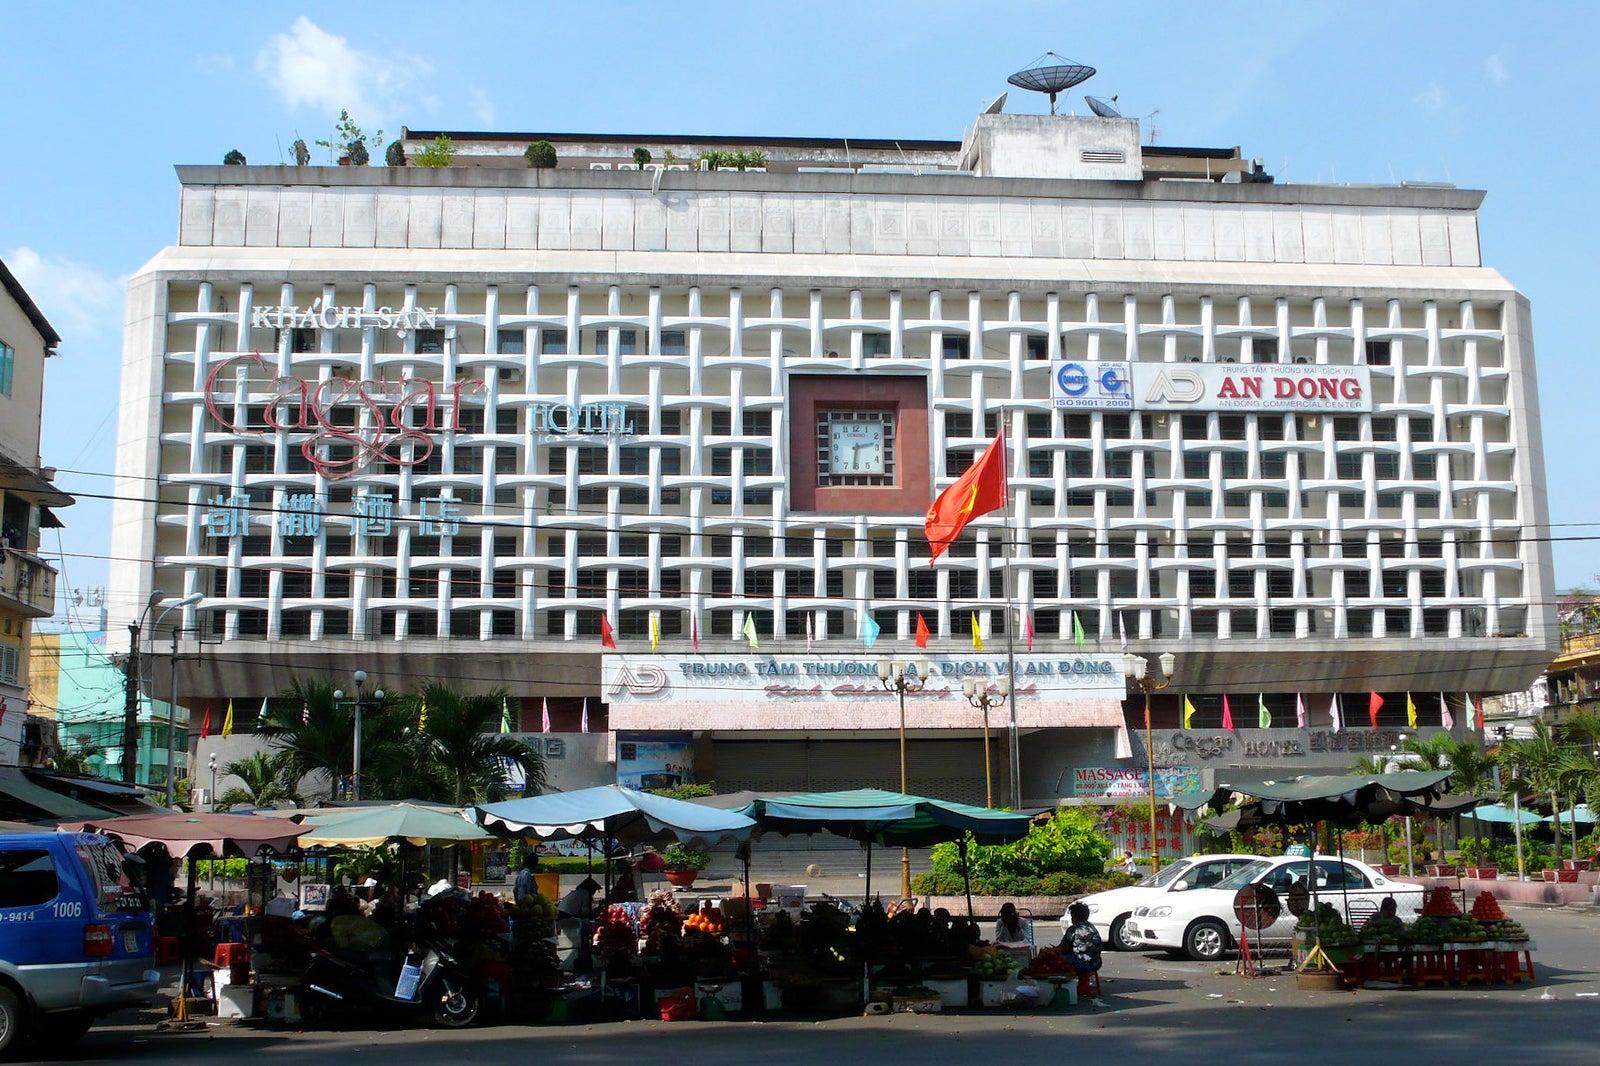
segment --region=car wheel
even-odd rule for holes
[[[22,1005],[20,999],[12,989],[0,985],[0,1057],[18,1042],[24,1030],[24,1018]]]
[[[1185,934],[1184,947],[1190,958],[1196,961],[1207,962],[1214,961],[1219,958],[1228,950],[1230,938],[1225,926],[1213,919],[1205,919],[1192,924]]]
[[[47,1015],[37,1019],[29,1034],[34,1043],[45,1048],[65,1048],[74,1045],[86,1035],[94,1022],[94,1015],[87,1011],[78,1010]]]
[[[1128,933],[1126,924],[1127,914],[1118,917],[1113,923],[1109,931],[1109,943],[1115,950],[1128,951],[1139,950],[1142,945]]]

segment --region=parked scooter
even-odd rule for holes
[[[482,1010],[482,996],[457,959],[436,944],[421,943],[415,951],[400,958],[400,965],[377,967],[325,948],[316,948],[306,974],[302,977],[300,1010],[304,1019],[313,1024],[327,1024],[337,1017],[429,1018],[433,1024],[448,1028],[463,1028],[474,1024]]]

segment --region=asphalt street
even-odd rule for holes
[[[96,1028],[72,1054],[55,1061],[138,1063],[249,1061],[254,1066],[311,1062],[439,1064],[532,1061],[575,1063],[693,1062],[698,1066],[786,1066],[803,1063],[906,1063],[971,1066],[974,1061],[1024,1062],[1083,1056],[1100,1063],[1172,1054],[1232,1066],[1287,1063],[1368,1064],[1405,1061],[1593,1063],[1600,1022],[1600,912],[1592,908],[1507,908],[1537,942],[1537,984],[1488,988],[1301,993],[1292,975],[1235,976],[1232,963],[1208,966],[1154,954],[1107,953],[1103,979],[1106,1008],[1082,1005],[1062,1013],[971,1012],[924,1016],[670,1023],[643,1021],[581,1026],[502,1025],[456,1032],[434,1030],[311,1032],[220,1023],[195,1034],[157,1035],[149,1018],[132,1018]]]

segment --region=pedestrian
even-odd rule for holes
[[[539,867],[539,858],[536,852],[529,850],[524,855],[522,866],[513,883],[513,896],[514,902],[521,902],[525,897],[536,894],[538,890],[535,875]]]
[[[1127,875],[1137,877],[1139,872],[1133,853],[1130,851],[1125,851],[1123,856],[1118,865],[1119,870]]]
[[[1081,978],[1089,974],[1097,974],[1102,965],[1103,942],[1099,934],[1089,920],[1089,907],[1081,902],[1074,902],[1069,909],[1070,924],[1061,944],[1061,950]],[[1106,1006],[1097,994],[1091,1001],[1095,1006]],[[1098,992],[1098,979],[1092,984]]]

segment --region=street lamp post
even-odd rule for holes
[[[1415,871],[1411,817],[1408,813],[1404,818],[1404,822],[1407,862],[1407,876],[1415,876]],[[1407,739],[1407,734],[1401,732],[1398,736],[1399,745],[1391,745],[1391,758],[1388,769],[1394,771],[1400,768],[1398,757],[1401,748]]]
[[[1520,804],[1520,788],[1513,788],[1513,826],[1516,849],[1519,881],[1526,881],[1526,874]],[[1498,739],[1502,743],[1511,736],[1511,728],[1504,726],[1498,726],[1494,728]],[[1513,765],[1513,777],[1515,780],[1517,768]]]
[[[165,805],[170,809],[174,805],[173,743],[176,726],[176,710],[177,688],[176,672],[178,639],[182,624],[173,626],[170,671],[170,697],[167,718]],[[202,593],[192,593],[169,605],[164,606],[156,616],[147,636],[152,658],[154,640],[166,615],[173,610],[195,605],[203,599]],[[187,758],[187,742],[185,748],[185,758]]]
[[[1124,669],[1126,677],[1143,694],[1149,800],[1149,814],[1151,841],[1152,873],[1159,872],[1160,866],[1157,825],[1155,769],[1153,755],[1153,726],[1151,712],[1151,693],[1165,688],[1170,684],[1174,674],[1176,656],[1171,652],[1162,652],[1157,659],[1161,673],[1159,677],[1150,675],[1148,662],[1144,656],[1128,653],[1124,655]]]
[[[151,592],[136,621],[130,624],[130,640],[124,687],[124,716],[122,746],[122,780],[129,785],[137,782],[138,726],[139,701],[141,697],[141,679],[140,632],[151,610],[166,598],[166,593],[158,589]]]
[[[878,660],[878,675],[883,688],[897,693],[899,706],[899,740],[900,790],[902,794],[908,794],[908,781],[906,751],[906,694],[922,691],[928,682],[931,671],[931,663],[925,657],[912,662],[898,662],[886,657]],[[901,899],[911,899],[911,885],[909,849],[903,847],[901,859]]]
[[[983,714],[983,736],[986,791],[986,806],[993,807],[989,711],[991,707],[998,706],[1006,701],[1010,693],[1011,681],[1010,677],[1000,677],[995,684],[996,694],[991,696],[989,683],[973,677],[966,677],[962,684],[964,695],[972,705],[981,709]]]
[[[216,794],[218,765],[215,753],[210,753],[208,757],[208,767],[210,771],[211,786],[209,796],[209,807],[212,812],[216,811],[217,798]]]
[[[356,687],[353,699],[350,703],[354,711],[354,720],[350,798],[354,801],[360,801],[361,758],[362,754],[362,715],[366,698],[363,689],[368,675],[362,670],[356,670],[353,675]],[[336,703],[345,704],[345,692],[336,689],[333,694]],[[373,699],[381,703],[385,694],[382,689],[377,689],[372,694]]]

